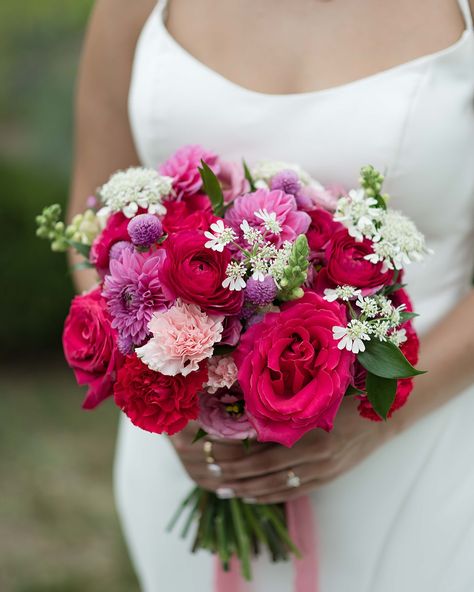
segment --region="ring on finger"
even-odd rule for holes
[[[205,460],[207,464],[208,470],[215,475],[220,475],[222,471],[220,466],[216,463],[216,459],[213,455],[213,443],[207,439],[203,444],[203,451],[205,456]]]
[[[301,479],[300,478],[293,470],[289,470],[287,473],[286,483],[288,487],[293,488],[295,488],[300,487],[301,483]]]

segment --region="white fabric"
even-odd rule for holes
[[[474,259],[474,37],[468,0],[459,0],[467,26],[459,40],[450,47],[368,77],[327,90],[289,95],[270,95],[248,90],[212,71],[180,47],[164,27],[161,2],[147,21],[137,47],[130,92],[130,119],[137,148],[144,165],[155,166],[182,144],[199,143],[228,159],[244,158],[249,162],[266,157],[299,163],[323,183],[339,182],[349,187],[356,183],[360,166],[369,162],[386,173],[386,189],[393,197],[392,205],[414,218],[436,254],[409,269],[406,278],[420,316],[418,329],[424,332],[446,314],[470,288]],[[474,386],[373,454],[358,467],[312,495],[319,528],[320,592],[470,592],[474,589]],[[165,523],[191,484],[166,438],[147,434],[122,419],[116,461],[116,491],[118,506],[129,546],[144,592],[212,591],[212,561],[206,553],[190,555],[188,542],[164,531]],[[255,567],[254,591],[290,592],[292,572],[290,565],[272,565],[261,559]]]

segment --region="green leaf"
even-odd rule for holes
[[[400,313],[400,323],[403,323],[416,317],[419,316],[418,313],[405,311]]]
[[[250,442],[249,438],[245,438],[247,439],[242,440],[242,443],[246,451],[248,451],[250,448],[251,443]]]
[[[202,178],[204,191],[210,198],[213,208],[214,213],[219,216],[223,215],[224,207],[224,199],[222,189],[216,176],[210,167],[201,159],[201,167],[197,167]]]
[[[383,342],[373,338],[371,341],[367,342],[365,351],[358,354],[357,358],[361,365],[368,371],[377,376],[385,378],[406,378],[426,373],[423,371],[418,370],[411,365],[397,346],[390,342]]]
[[[192,444],[193,444],[206,436],[207,436],[207,432],[201,428],[199,428],[192,442]]]
[[[365,391],[359,389],[352,385],[349,385],[344,395],[345,397],[357,395],[364,394]]]
[[[242,161],[244,170],[245,177],[249,183],[251,192],[254,192],[256,189],[255,182],[247,165],[245,161],[245,160]]]
[[[367,396],[373,408],[380,417],[385,420],[395,398],[397,387],[397,379],[391,378],[383,378],[368,372],[366,380],[366,390]]]
[[[71,240],[67,240],[68,244],[87,259],[89,259],[90,248],[92,248],[88,245],[86,245]]]

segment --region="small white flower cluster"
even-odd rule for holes
[[[373,337],[381,341],[390,341],[397,346],[406,341],[406,330],[397,328],[403,320],[402,314],[405,309],[405,304],[395,307],[387,297],[380,295],[368,296],[364,297],[357,288],[349,286],[337,286],[334,290],[330,289],[325,290],[325,299],[331,302],[337,299],[347,302],[353,300],[356,307],[349,305],[353,317],[346,326],[333,326],[333,338],[339,341],[338,349],[346,349],[356,354],[365,351],[364,341],[369,341]]]
[[[222,253],[226,246],[232,244],[239,250],[241,256],[238,261],[234,260],[229,263],[226,272],[227,277],[223,281],[222,286],[231,290],[239,291],[245,288],[246,284],[245,277],[249,274],[254,280],[264,281],[266,276],[272,276],[277,286],[283,276],[284,270],[287,266],[293,243],[286,240],[279,249],[266,239],[266,233],[251,226],[247,220],[243,220],[240,225],[247,248],[242,248],[236,241],[238,237],[233,229],[224,225],[224,220],[219,220],[210,226],[211,231],[205,231],[206,242],[205,247]],[[266,209],[255,212],[255,216],[262,220],[266,231],[275,235],[281,233],[281,227],[274,212],[269,213]]]
[[[391,209],[384,211],[380,223],[380,227],[377,233],[373,238],[374,243],[373,248],[374,253],[366,256],[366,259],[375,264],[379,262],[383,262],[385,268],[400,270],[409,263],[422,261],[424,255],[431,252],[426,246],[425,239],[422,233],[420,233],[413,222],[401,213]]]
[[[295,172],[303,185],[310,185],[316,183],[308,173],[297,164],[289,163],[282,161],[261,161],[252,168],[251,173],[257,187],[258,188],[268,188],[271,180],[276,174],[284,170],[290,170]]]
[[[366,255],[366,259],[375,264],[382,262],[385,270],[390,269],[400,270],[409,263],[422,260],[424,255],[431,252],[426,246],[424,237],[418,230],[413,222],[401,213],[395,210],[378,207],[376,199],[367,195],[362,188],[357,190],[351,190],[347,196],[341,197],[338,201],[336,213],[334,219],[344,224],[347,228],[350,235],[360,242],[367,238],[373,242],[373,254]]]
[[[347,196],[341,197],[338,201],[334,220],[340,222],[346,226],[350,235],[360,242],[365,238],[373,239],[377,232],[378,226],[382,217],[383,209],[377,207],[377,200],[366,195],[363,189],[350,190]]]
[[[132,167],[126,170],[115,173],[99,190],[100,197],[105,206],[101,211],[102,215],[122,211],[126,217],[131,218],[136,214],[139,208],[143,208],[151,214],[164,215],[167,211],[162,202],[163,198],[172,193],[172,178],[160,175],[155,169],[140,167]]]
[[[205,231],[204,233],[205,237],[209,239],[205,244],[205,247],[218,252],[223,252],[225,246],[233,242],[237,239],[237,236],[233,229],[225,226],[223,220],[219,220],[209,226],[213,232]]]

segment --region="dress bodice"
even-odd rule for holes
[[[249,164],[264,158],[298,163],[322,183],[341,183],[347,187],[355,186],[361,165],[370,163],[386,174],[385,190],[392,195],[391,207],[401,210],[413,219],[425,234],[434,254],[423,263],[411,265],[405,277],[419,314],[419,329],[423,332],[445,314],[470,287],[474,265],[474,30],[468,0],[459,0],[467,24],[461,37],[451,46],[361,79],[321,91],[279,95],[261,93],[244,88],[212,70],[183,49],[166,29],[164,17],[165,2],[159,2],[147,21],[137,45],[129,97],[129,109],[132,131],[139,156],[145,165],[155,166],[181,145],[198,143],[228,159],[240,160],[243,156]]]

